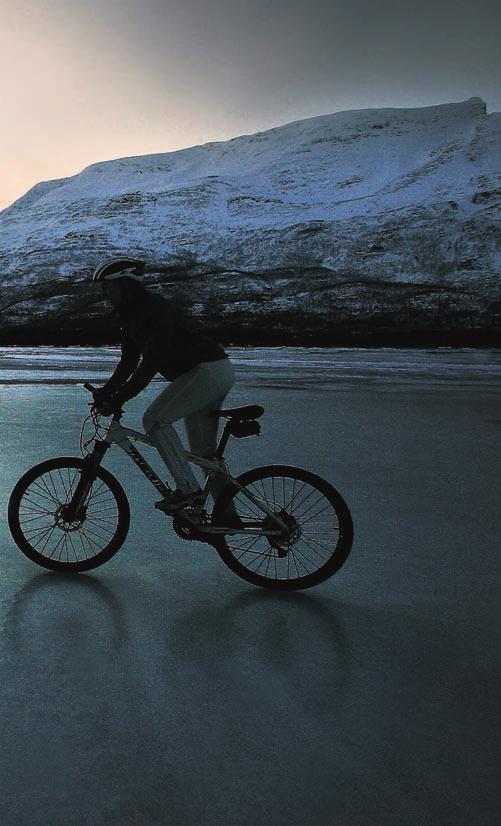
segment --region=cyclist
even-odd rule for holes
[[[222,347],[196,330],[172,302],[147,290],[141,282],[146,267],[145,262],[130,257],[115,257],[97,266],[93,274],[93,282],[101,284],[104,295],[117,311],[121,329],[121,358],[111,377],[94,395],[98,411],[107,415],[141,392],[159,371],[170,382],[145,410],[143,418],[144,429],[157,449],[176,483],[176,491],[154,505],[162,511],[172,513],[185,506],[197,506],[202,498],[202,492],[186,458],[184,448],[172,424],[183,418],[191,451],[200,456],[209,457],[216,451],[218,419],[209,414],[218,410],[234,382],[234,368]],[[214,498],[219,493],[217,479],[213,480],[211,491]]]

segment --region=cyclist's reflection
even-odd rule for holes
[[[53,649],[52,631],[56,633],[61,651],[66,648],[69,654],[78,647],[79,657],[92,652],[94,656],[121,650],[127,641],[128,631],[120,599],[102,580],[86,575],[79,576],[49,573],[33,576],[13,597],[4,625],[4,631],[12,653],[23,653],[28,647],[34,655],[40,656],[46,644]]]
[[[184,661],[191,660],[205,673],[206,683],[223,678],[227,685],[249,680],[249,663],[261,673],[265,672],[272,676],[283,672],[297,688],[310,680],[311,673],[322,673],[324,684],[339,701],[349,687],[351,654],[349,641],[341,617],[341,612],[332,601],[304,594],[277,594],[258,591],[250,591],[239,594],[227,604],[196,609],[178,616],[171,623],[168,638],[168,663],[175,656]]]

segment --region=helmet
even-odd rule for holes
[[[140,282],[145,269],[145,262],[133,258],[121,257],[115,257],[104,262],[97,267],[94,272],[92,278],[92,282],[99,282],[113,280],[120,278],[127,277]]]

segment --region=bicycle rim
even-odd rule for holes
[[[287,524],[289,531],[281,537],[247,535],[243,534],[226,535],[216,548],[221,558],[233,572],[255,585],[282,590],[304,589],[320,583],[338,571],[350,552],[353,539],[353,524],[347,505],[337,490],[324,479],[304,469],[280,465],[252,469],[238,477],[238,482],[270,511]],[[230,508],[244,523],[259,522],[272,531],[277,526],[244,493],[233,486],[228,486],[217,500],[213,514],[213,524],[224,525],[225,514]]]
[[[105,468],[100,468],[88,494],[79,518],[70,523],[64,520],[64,507],[70,502],[81,475],[83,464],[81,459],[61,457],[36,465],[21,478],[13,490],[9,503],[9,527],[18,547],[34,562],[52,570],[65,571],[83,571],[96,567],[111,558],[121,546],[127,534],[130,520],[130,511],[126,495],[118,481]]]

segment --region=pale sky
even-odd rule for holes
[[[398,0],[131,0],[0,0],[0,210],[38,182],[75,174],[91,163],[121,157],[170,151],[205,142],[251,133],[298,119],[347,109],[433,105],[481,96],[490,111],[501,111],[501,4],[496,0]]]

